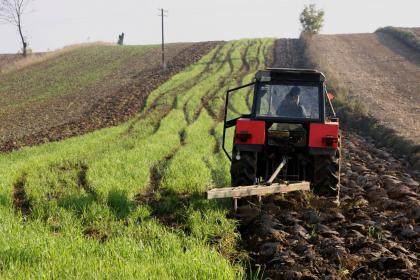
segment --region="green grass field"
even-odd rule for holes
[[[81,278],[130,279],[172,279],[176,278],[195,279],[229,279],[246,277],[246,256],[241,256],[235,220],[225,218],[231,206],[229,201],[208,201],[204,199],[203,191],[216,186],[230,185],[229,163],[220,148],[222,125],[220,119],[226,88],[249,82],[257,69],[263,68],[273,43],[272,39],[232,41],[220,46],[151,93],[143,111],[126,124],[62,141],[0,155],[0,278],[8,279]],[[248,111],[250,90],[245,90],[244,94],[235,96],[235,108],[230,108],[231,115]],[[91,78],[81,77],[88,84]]]

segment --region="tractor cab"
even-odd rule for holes
[[[278,184],[276,190],[280,192],[285,192],[285,186],[292,184],[310,186],[316,194],[331,196],[338,196],[340,144],[338,120],[331,102],[331,95],[326,92],[325,77],[320,71],[301,69],[276,68],[258,71],[253,82],[227,91],[226,98],[222,147],[227,156],[231,161],[231,179],[232,187],[242,187],[233,191],[235,193],[241,192],[245,186],[244,197],[253,192],[259,193],[268,190],[257,186]],[[226,130],[234,126],[232,152],[226,150]],[[235,94],[244,89],[247,95],[241,98]],[[248,112],[235,114],[230,113],[243,111],[245,102],[248,106]],[[218,196],[221,190],[216,191],[210,194]]]
[[[251,119],[264,121],[267,128],[267,145],[280,147],[285,146],[284,151],[294,152],[288,147],[291,145],[295,147],[306,147],[310,123],[320,123],[324,121],[324,78],[321,73],[313,71],[272,69],[267,71],[259,71],[256,76],[254,104],[252,110]]]
[[[324,104],[323,100],[324,90],[324,76],[320,73],[315,71],[301,70],[289,70],[274,69],[257,72],[255,84],[255,95],[254,104],[252,112],[255,119],[265,120],[269,122],[284,123],[290,122],[295,123],[306,123],[310,121],[319,122],[323,121],[324,114]]]

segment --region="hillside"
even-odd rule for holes
[[[20,60],[21,58],[21,56],[16,54],[0,54],[0,74],[2,70]]]
[[[12,71],[12,70],[23,67],[30,64],[34,63],[38,61],[41,61],[43,56],[47,55],[54,55],[57,53],[55,52],[36,52],[38,53],[33,53],[29,54],[25,59],[21,54],[0,54],[0,75],[6,72]]]
[[[197,44],[169,44],[167,48],[168,70],[163,76],[160,65],[160,46],[120,46],[100,44],[83,45],[69,48],[46,55],[39,61],[14,71],[10,71],[0,75],[0,150],[6,151],[26,145],[33,145],[49,140],[58,140],[92,131],[96,129],[121,123],[136,113],[143,105],[145,99],[149,93],[169,78],[200,58],[211,50],[217,43],[210,42]]]
[[[246,261],[241,255],[235,220],[226,217],[231,207],[228,201],[206,201],[201,192],[212,186],[224,186],[229,184],[229,164],[219,147],[221,134],[220,116],[226,88],[250,81],[256,69],[263,67],[270,56],[273,39],[232,41],[217,47],[198,61],[164,83],[149,95],[143,109],[136,117],[121,125],[61,141],[0,155],[0,279],[51,278],[76,278],[165,279],[174,278],[229,279],[240,278],[245,273]],[[238,103],[237,110],[246,108],[246,103]]]
[[[309,51],[310,55],[316,59],[321,68],[335,75],[337,79],[350,89],[349,97],[360,101],[367,109],[369,113],[379,120],[381,124],[394,130],[401,136],[419,144],[420,134],[419,110],[420,98],[420,53],[409,47],[390,35],[383,33],[374,33],[372,34],[325,35],[315,36],[310,44]]]

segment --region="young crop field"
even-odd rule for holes
[[[162,75],[160,64],[160,47],[155,45],[143,46],[120,46],[96,43],[69,47],[37,57],[33,56],[19,61],[20,63],[0,74],[0,151],[9,151],[27,145],[35,145],[50,140],[59,140],[109,126],[124,123],[141,109],[148,94],[187,66],[197,61],[211,50],[219,42],[206,42],[204,43],[177,43],[167,45],[167,57],[168,71]]]
[[[222,129],[221,117],[226,89],[250,82],[256,69],[265,68],[274,40],[270,39],[232,41],[218,45],[212,51],[160,86],[150,94],[143,109],[131,120],[120,125],[62,141],[0,155],[0,278],[7,279],[49,278],[164,279],[231,279],[244,277],[248,273],[246,257],[241,251],[236,221],[226,217],[231,207],[230,201],[209,201],[204,198],[205,190],[218,186],[230,186],[229,162],[220,148]],[[250,104],[250,90],[245,90],[234,98],[235,107],[229,108],[230,116],[247,111]],[[44,99],[70,90],[66,84],[58,84],[52,91],[36,98]],[[90,76],[71,76],[83,83],[89,83],[105,73],[92,71]],[[10,100],[7,108],[19,105]]]

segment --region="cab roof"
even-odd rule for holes
[[[325,80],[325,75],[321,72],[317,70],[309,69],[282,68],[268,68],[265,70],[261,70],[257,72],[255,77],[257,81],[264,82],[272,81],[285,82],[312,82],[323,83]]]

